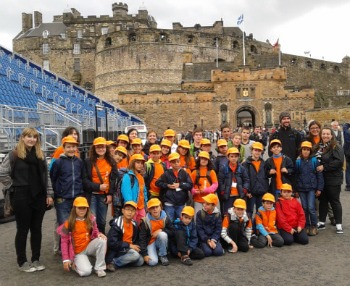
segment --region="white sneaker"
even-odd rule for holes
[[[336,233],[339,234],[343,234],[344,233],[342,227],[342,225],[341,224],[337,224],[336,227]]]
[[[95,272],[98,277],[101,278],[106,276],[106,272],[103,270],[96,270]]]
[[[32,266],[29,262],[25,262],[23,265],[18,268],[21,271],[29,273],[37,271],[36,270],[36,268]]]

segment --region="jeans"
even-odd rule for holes
[[[216,247],[217,248],[213,249],[209,246],[207,242],[202,242],[201,247],[202,251],[203,251],[205,256],[207,257],[212,256],[221,256],[225,253],[224,252],[223,248],[220,242],[218,242],[216,243]]]
[[[253,218],[252,217],[254,210],[254,204],[255,206],[255,211],[257,211],[260,206],[261,208],[262,204],[262,195],[253,195],[252,197],[248,199],[247,204],[247,213],[249,218]]]
[[[306,233],[305,229],[301,229],[303,230],[299,233],[295,232],[293,235],[281,229],[279,229],[279,232],[284,241],[284,245],[290,245],[294,242],[304,245],[308,244],[309,240],[309,239]]]
[[[304,192],[300,191],[299,194],[303,209],[305,214],[306,220],[306,227],[315,226],[317,226],[318,221],[317,216],[315,205],[315,192],[312,190]]]
[[[95,256],[96,258],[94,269],[96,270],[105,270],[106,268],[105,260],[105,256],[107,244],[107,240],[102,239],[96,238],[90,242],[85,250],[76,255],[74,259],[74,263],[76,267],[75,271],[81,276],[89,276],[92,271],[92,266],[89,260],[88,256]]]
[[[123,255],[115,258],[113,259],[113,263],[118,267],[122,267],[127,265],[130,264],[133,266],[139,266],[143,265],[144,261],[143,257],[136,251],[133,249],[129,249],[126,254]]]
[[[104,234],[105,232],[106,219],[108,207],[108,204],[105,203],[106,198],[105,195],[92,194],[91,199],[90,209],[92,213],[96,216],[96,221],[99,231]]]
[[[325,185],[323,190],[320,196],[319,215],[319,221],[321,222],[325,222],[327,214],[328,208],[328,202],[330,203],[333,211],[334,218],[336,222],[336,224],[342,224],[342,206],[340,201],[340,197],[341,185]]]
[[[56,211],[57,220],[58,224],[59,225],[63,224],[68,218],[70,214],[73,204],[74,199],[67,199],[59,198],[55,198],[54,203]]]
[[[148,255],[150,258],[149,264],[150,266],[154,266],[158,264],[158,255],[161,256],[165,256],[167,255],[168,237],[167,233],[163,232],[160,232],[157,237],[155,241],[151,244],[147,246]],[[157,252],[158,249],[158,254]]]
[[[171,206],[164,204],[164,210],[172,223],[176,218],[181,218],[181,212],[184,207],[183,205],[181,206]]]

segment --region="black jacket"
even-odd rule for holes
[[[342,148],[337,144],[334,149],[329,149],[327,152],[322,154],[321,159],[321,163],[320,163],[324,168],[323,172],[324,180],[325,185],[341,185],[343,181],[343,172],[344,156],[344,152]]]
[[[267,175],[265,168],[265,161],[261,159],[259,160],[261,161],[260,166],[258,171],[256,171],[256,169],[252,163],[252,161],[253,161],[251,156],[249,156],[246,161],[242,164],[246,169],[247,170],[250,181],[250,187],[248,191],[250,194],[259,196],[264,194],[268,191],[269,187],[269,183]]]

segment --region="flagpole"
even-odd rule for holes
[[[279,66],[281,66],[281,45],[279,45]]]
[[[218,42],[218,37],[216,37],[216,68],[218,68],[218,60],[219,54],[218,45],[219,47]]]
[[[245,67],[245,38],[244,27],[244,23],[243,25],[243,64]]]

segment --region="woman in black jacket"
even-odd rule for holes
[[[342,206],[340,200],[340,193],[343,180],[343,172],[344,154],[343,150],[336,141],[335,136],[331,128],[326,127],[321,130],[321,141],[315,147],[316,151],[316,156],[319,160],[321,165],[317,167],[317,171],[322,171],[324,178],[324,190],[321,194],[319,200],[320,200],[319,213],[319,224],[318,229],[320,230],[325,229],[325,222],[327,214],[328,202],[331,204],[336,224],[336,230],[338,234],[343,234],[342,223]]]

